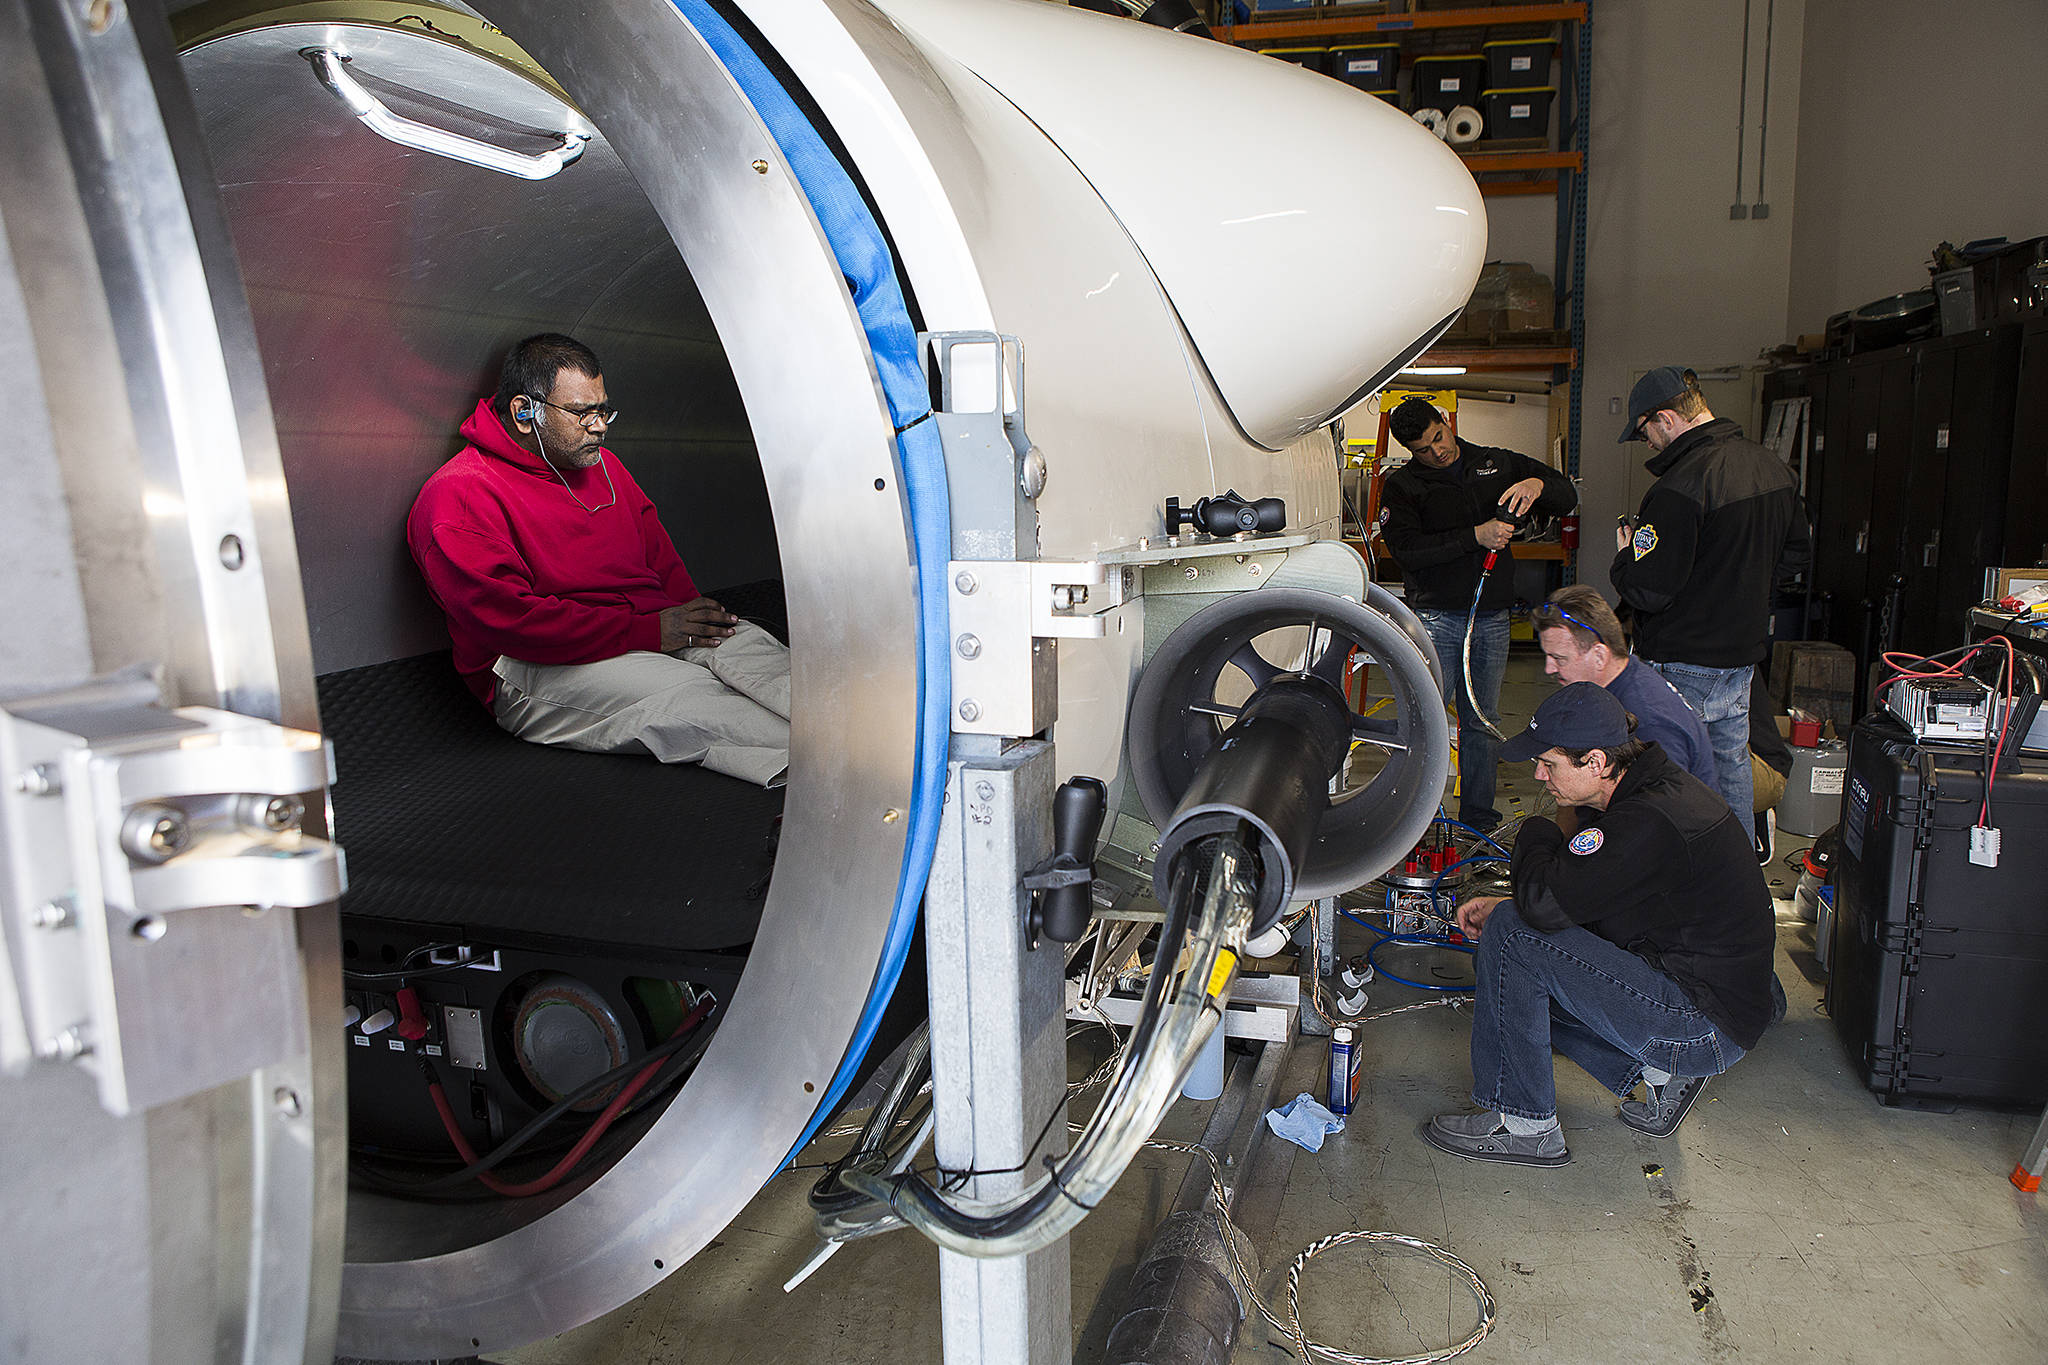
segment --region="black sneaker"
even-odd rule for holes
[[[1619,1108],[1620,1118],[1628,1126],[1653,1137],[1666,1138],[1674,1133],[1706,1084],[1708,1077],[1675,1077],[1663,1086],[1643,1085],[1649,1097],[1647,1101],[1629,1099],[1621,1101]]]

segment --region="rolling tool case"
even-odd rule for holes
[[[1836,901],[1827,1007],[1866,1084],[1887,1104],[1977,1102],[2038,1105],[2048,1098],[2048,872],[2048,763],[2007,753],[1992,789],[1990,822],[2002,835],[1995,867],[1971,862],[1971,832],[1983,800],[1985,758],[1981,749],[1916,743],[1909,731],[1889,716],[1872,715],[1852,731],[1835,874]]]

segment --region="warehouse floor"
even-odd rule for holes
[[[1674,1138],[1656,1141],[1620,1125],[1611,1098],[1568,1062],[1558,1066],[1561,1111],[1574,1163],[1547,1171],[1464,1161],[1427,1148],[1416,1132],[1431,1113],[1468,1107],[1467,1015],[1441,1007],[1368,1023],[1361,1097],[1349,1125],[1313,1154],[1269,1140],[1240,1205],[1270,1297],[1299,1249],[1332,1232],[1366,1227],[1430,1240],[1470,1262],[1499,1303],[1495,1330],[1468,1358],[1627,1363],[1712,1360],[1918,1361],[1959,1352],[1974,1361],[2038,1364],[2048,1352],[2048,1215],[2006,1180],[2040,1116],[1967,1108],[1946,1115],[1884,1108],[1861,1086],[1823,1009],[1810,929],[1780,901],[1779,966],[1791,1012],[1746,1059],[1710,1086]],[[803,1194],[814,1174],[799,1171],[772,1182],[720,1239],[651,1293],[580,1330],[493,1358],[509,1365],[692,1365],[696,1362],[896,1362],[940,1359],[935,1251],[907,1232],[849,1246],[790,1295],[779,1287],[815,1250]],[[1477,1322],[1473,1296],[1446,1269],[1407,1253],[1374,1253],[1353,1242],[1320,1256],[1304,1271],[1303,1317],[1311,1337],[1363,1356],[1412,1356],[1462,1340]],[[1151,1228],[1178,1188],[1186,1158],[1148,1150],[1072,1240],[1076,1361],[1097,1362]],[[1518,728],[1549,686],[1525,646],[1511,660],[1502,717]],[[1311,1040],[1294,1048],[1276,1094],[1320,1093],[1325,1047]],[[1412,979],[1470,980],[1465,958],[1420,948],[1387,964]],[[1290,1357],[1278,1334],[1255,1316],[1244,1327],[1233,1365],[1276,1365]],[[1161,1135],[1195,1137],[1210,1106],[1180,1103]],[[1423,993],[1383,981],[1370,988],[1375,1010],[1423,998]],[[1504,797],[1540,798],[1524,767],[1502,770]],[[1368,936],[1347,924],[1339,948],[1360,952]],[[1778,863],[1775,893],[1790,896],[1790,877]],[[1808,841],[1780,834],[1780,857]]]

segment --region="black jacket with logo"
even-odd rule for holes
[[[1545,485],[1532,510],[1536,514],[1558,517],[1577,506],[1576,490],[1562,473],[1524,455],[1504,449],[1480,446],[1458,439],[1460,459],[1445,469],[1435,469],[1413,459],[1387,476],[1383,495],[1387,518],[1382,535],[1403,573],[1407,603],[1411,608],[1468,611],[1486,552],[1474,539],[1474,528],[1496,518],[1506,519],[1498,501],[1511,485],[1536,476]],[[1497,565],[1481,601],[1481,610],[1504,610],[1514,602],[1513,574]]]
[[[1636,611],[1634,651],[1651,661],[1731,669],[1755,663],[1768,655],[1773,595],[1778,581],[1804,570],[1812,560],[1812,534],[1790,470],[1767,449],[1747,439],[1735,422],[1717,418],[1680,436],[1645,464],[1657,480],[1643,498],[1632,542],[1617,552],[1609,573],[1615,592]]]
[[[1775,928],[1771,899],[1745,822],[1736,819],[1721,796],[1670,760],[1653,742],[1626,770],[1605,810],[1577,807],[1580,834],[1568,837],[1548,818],[1525,820],[1515,843],[1510,865],[1516,910],[1530,927],[1550,933],[1576,924],[1634,954],[1670,977],[1724,1034],[1746,1050],[1753,1048],[1770,1020]]]

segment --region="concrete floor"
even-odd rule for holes
[[[1369,1227],[1429,1239],[1464,1258],[1484,1277],[1499,1305],[1495,1331],[1469,1358],[1588,1362],[1746,1360],[2044,1362],[2048,1347],[2048,1215],[2006,1181],[2039,1116],[1965,1108],[1949,1115],[1886,1109],[1862,1088],[1822,1007],[1810,931],[1781,901],[1779,971],[1791,1012],[1741,1064],[1713,1082],[1674,1138],[1654,1141],[1619,1124],[1613,1099],[1567,1062],[1558,1066],[1560,1108],[1574,1163],[1541,1171],[1459,1160],[1424,1146],[1416,1131],[1431,1113],[1468,1107],[1467,1015],[1445,1008],[1405,1014],[1365,1026],[1363,1091],[1351,1124],[1314,1154],[1269,1141],[1243,1202],[1270,1296],[1297,1250],[1334,1230]],[[509,1365],[691,1365],[696,1362],[895,1362],[939,1359],[936,1252],[906,1232],[847,1247],[792,1295],[779,1288],[815,1248],[803,1199],[811,1172],[773,1181],[719,1240],[651,1293],[581,1330],[495,1358]],[[1361,1355],[1409,1356],[1462,1339],[1477,1320],[1471,1295],[1442,1268],[1412,1256],[1367,1252],[1349,1244],[1316,1259],[1304,1274],[1304,1321],[1313,1337]],[[1186,1159],[1147,1151],[1072,1240],[1076,1361],[1097,1362],[1150,1229],[1177,1190]],[[1502,718],[1518,726],[1547,689],[1537,657],[1521,646],[1511,661]],[[1403,976],[1470,980],[1465,959],[1429,949],[1387,960]],[[1305,1041],[1292,1051],[1278,1093],[1319,1092],[1325,1048]],[[1279,1365],[1289,1354],[1257,1316],[1246,1324],[1232,1365]],[[1181,1103],[1161,1135],[1194,1138],[1210,1106]],[[1422,994],[1384,981],[1371,988],[1374,1009],[1418,999]],[[1503,795],[1536,798],[1527,767],[1503,769]],[[1339,948],[1362,951],[1367,935],[1348,926]],[[1779,864],[1775,893],[1790,896],[1790,877]],[[1780,856],[1808,842],[1781,834]]]

